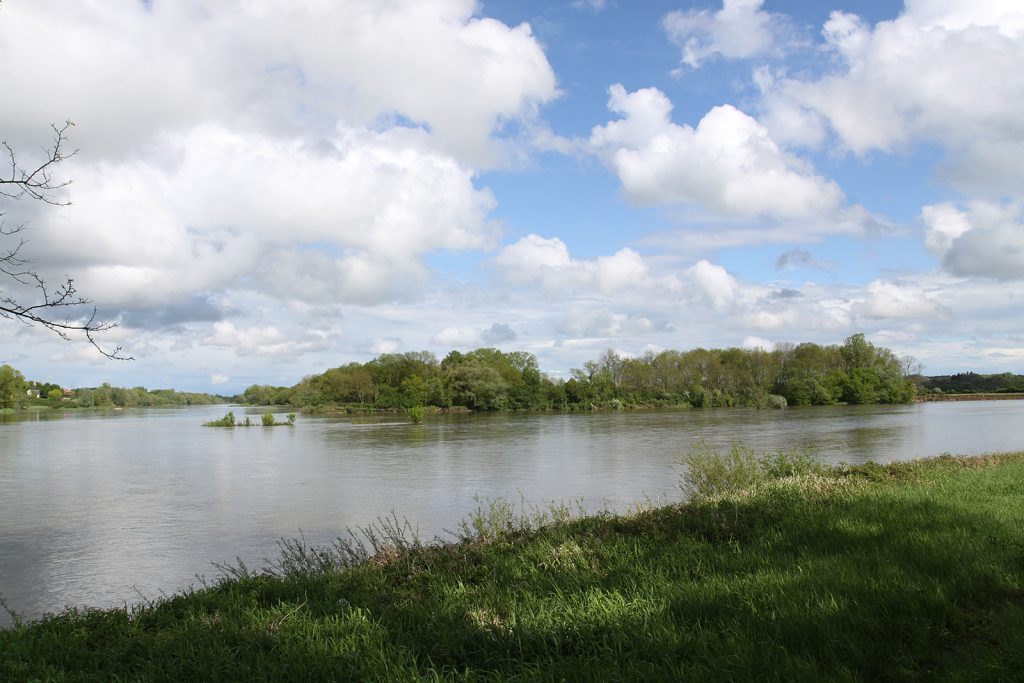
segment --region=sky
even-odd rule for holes
[[[534,353],[546,373],[559,378],[610,348],[628,357],[665,349],[773,347],[781,342],[838,344],[854,332],[923,364],[925,374],[1024,371],[1024,6],[1017,0],[679,0],[294,0],[3,0],[0,8],[0,134],[28,165],[50,141],[50,124],[71,120],[70,145],[79,152],[56,169],[67,207],[23,200],[0,203],[6,226],[25,225],[25,254],[51,283],[68,276],[116,328],[99,339],[106,348],[121,345],[133,362],[109,361],[82,340],[65,342],[43,329],[0,319],[0,359],[32,378],[73,386],[140,386],[233,394],[252,384],[292,385],[307,375],[390,352],[467,350],[483,346]],[[0,279],[0,293],[28,302],[33,294]]]

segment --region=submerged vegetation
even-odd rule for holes
[[[541,374],[535,355],[484,348],[465,353],[453,351],[440,361],[430,352],[386,354],[364,364],[353,363],[307,377],[293,387],[249,386],[240,400],[252,405],[290,405],[312,412],[383,410],[403,412],[421,406],[443,409],[494,410],[554,410],[636,406],[733,406],[782,407],[786,405],[904,403],[914,399],[915,387],[909,377],[913,359],[900,359],[887,349],[874,346],[858,333],[837,347],[812,344],[782,345],[774,351],[740,349],[649,352],[638,358],[624,358],[611,349],[581,369],[573,369],[568,379],[555,379]]]
[[[387,518],[323,547],[301,539],[281,542],[281,557],[255,572],[238,563],[211,585],[137,607],[106,610],[71,610],[0,632],[0,679],[7,680],[712,680],[1020,680],[1024,674],[1018,646],[1024,634],[1024,508],[1018,502],[1024,479],[1024,453],[971,458],[947,457],[909,463],[825,468],[803,454],[759,457],[739,446],[722,455],[701,446],[686,457],[680,483],[690,497],[681,503],[619,515],[575,516],[566,505],[524,513],[502,500],[482,503],[447,544],[425,543],[399,518]]]

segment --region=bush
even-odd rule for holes
[[[408,414],[413,424],[418,424],[422,422],[424,417],[424,406],[413,406],[408,409]]]
[[[263,426],[275,426],[275,419],[273,413],[267,412],[262,415],[262,422]]]

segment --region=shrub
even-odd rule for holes
[[[262,415],[262,422],[263,426],[274,426],[275,422],[274,416],[272,412],[267,412]]]
[[[424,406],[413,406],[408,409],[408,413],[411,420],[413,424],[418,424],[422,422],[424,417]]]

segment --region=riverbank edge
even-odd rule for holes
[[[294,541],[286,561],[256,573],[239,566],[207,588],[191,590],[132,609],[68,611],[0,633],[0,678],[101,680],[113,677],[300,680],[310,676],[365,680],[636,679],[760,680],[917,678],[1014,678],[1024,675],[1024,663],[1013,654],[1024,632],[1024,451],[973,457],[944,457],[887,465],[868,464],[764,479],[745,489],[622,515],[601,514],[568,521],[563,515],[509,516],[508,509],[483,506],[465,526],[462,541],[440,545],[413,543],[400,533],[371,557],[336,572],[324,551]]]

